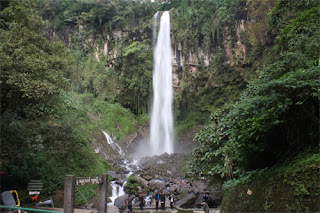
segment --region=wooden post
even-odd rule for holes
[[[102,183],[99,184],[99,200],[98,209],[98,213],[107,213],[107,196],[108,180],[107,181],[108,176],[107,174],[103,174],[102,176],[101,174],[102,179]]]
[[[66,175],[65,177],[64,194],[64,213],[74,213],[74,201],[75,183],[75,176],[71,175]]]

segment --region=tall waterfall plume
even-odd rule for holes
[[[158,155],[166,152],[170,154],[173,153],[174,142],[173,111],[173,101],[172,78],[172,66],[170,32],[170,19],[169,12],[165,11],[162,15],[160,19],[160,26],[157,39],[154,50],[153,80],[153,99],[151,119],[151,127],[150,140],[151,150],[153,155]]]

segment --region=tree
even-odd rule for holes
[[[131,109],[134,113],[138,114],[142,114],[148,112],[149,108],[149,104],[150,92],[152,87],[151,83],[152,75],[152,50],[150,40],[147,40],[142,42],[138,41],[132,42],[129,46],[124,49],[123,56],[123,61],[121,69],[122,73],[119,77],[122,92],[118,95],[117,99],[122,105],[127,107]]]
[[[54,111],[54,106],[62,102],[59,99],[59,94],[64,93],[69,87],[68,80],[63,76],[68,67],[68,54],[63,44],[47,40],[39,31],[45,26],[41,19],[33,13],[30,1],[16,1],[14,0],[10,2],[10,6],[1,11],[1,16],[6,20],[5,25],[0,32],[0,42],[1,84],[1,114],[9,110],[13,110],[18,112],[22,115],[27,115],[32,117],[48,115]]]
[[[136,178],[134,174],[133,174],[129,176],[125,185],[125,190],[127,194],[132,195],[136,195],[138,192],[139,183],[137,178]]]

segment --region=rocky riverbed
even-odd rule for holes
[[[137,180],[138,185],[136,188],[135,193],[130,195],[133,199],[133,206],[139,206],[140,203],[137,198],[138,194],[142,194],[144,196],[146,203],[145,207],[155,208],[155,193],[164,191],[168,199],[169,193],[174,193],[174,205],[183,208],[201,208],[203,202],[207,202],[210,208],[214,208],[220,205],[222,197],[221,184],[210,184],[199,174],[195,174],[188,172],[187,162],[189,158],[189,154],[183,153],[166,154],[166,153],[159,156],[145,157],[137,161],[130,160],[114,162],[114,171],[107,172],[113,177],[113,183],[118,183],[118,189],[124,185],[124,191],[127,191],[125,183],[129,175]],[[123,208],[125,200],[128,199],[129,194],[124,194],[114,199],[114,205],[120,208]],[[169,207],[170,203],[166,198],[166,207]]]

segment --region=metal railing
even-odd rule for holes
[[[59,211],[54,211],[39,209],[30,208],[20,207],[16,207],[8,206],[0,205],[0,209],[3,208],[1,209],[17,210],[21,210],[31,212],[37,212],[52,213],[62,213]]]

